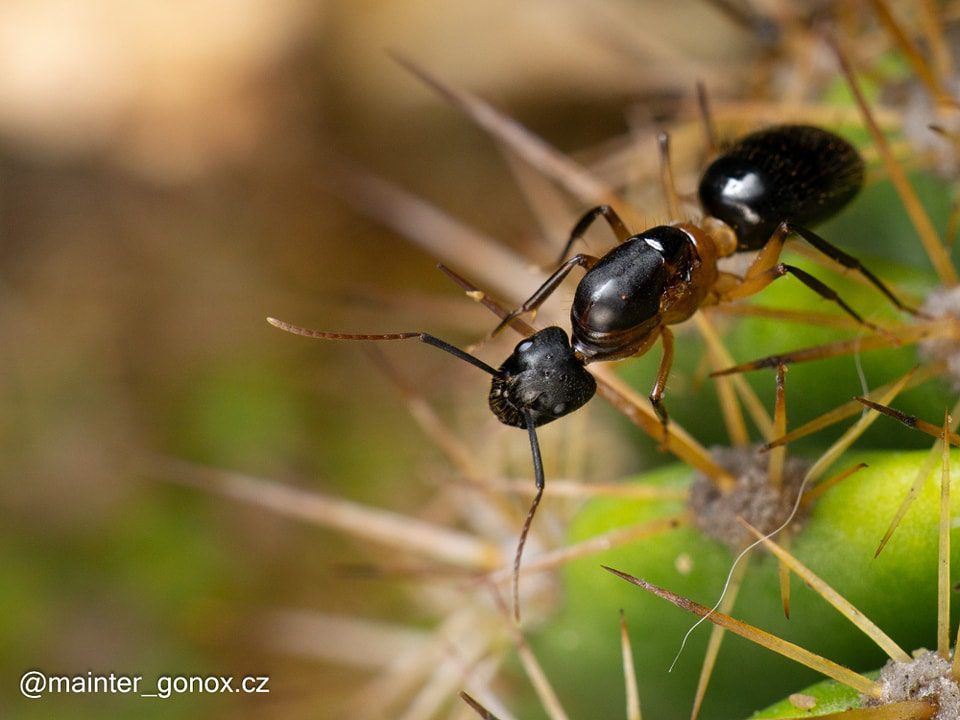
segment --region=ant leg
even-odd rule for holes
[[[775,266],[778,262],[790,231],[786,222],[782,222],[761,249],[749,267],[744,277],[746,281],[760,275]]]
[[[534,294],[517,309],[508,314],[492,332],[491,337],[498,335],[501,331],[512,323],[516,318],[525,313],[536,310],[559,286],[572,269],[578,265],[588,271],[597,262],[598,258],[589,255],[578,254],[561,265],[541,286]]]
[[[449,278],[470,297],[483,305],[493,313],[502,318],[507,316],[508,312],[495,300],[479,289],[469,281],[441,263],[438,263],[437,268]],[[514,318],[511,322],[511,327],[521,335],[526,336],[533,335],[537,331],[522,319]]]
[[[669,416],[662,402],[666,387],[666,383],[672,367],[674,345],[672,332],[665,326],[661,330],[660,336],[663,347],[663,351],[656,380],[649,396],[650,401],[661,423],[663,430],[661,449],[665,449],[668,435]]]
[[[513,593],[514,615],[516,622],[520,622],[519,587],[519,574],[522,555],[532,521],[542,498],[545,486],[545,479],[540,449],[531,410],[525,410],[524,415],[526,427],[528,432],[534,469],[536,492],[530,506],[521,531],[514,560],[513,573]]]
[[[815,233],[803,227],[790,223],[785,224],[790,232],[796,234],[821,253],[848,269],[856,270],[893,303],[897,308],[914,316],[925,317],[921,312],[903,304],[885,284],[856,258],[847,254]]]
[[[670,141],[669,134],[665,131],[659,131],[657,137],[660,163],[661,181],[671,217],[677,220],[680,216],[679,201],[676,189],[670,158]]]
[[[562,251],[557,262],[561,264],[575,242],[581,238],[598,217],[603,217],[611,228],[617,238],[618,243],[622,243],[629,239],[632,235],[614,209],[608,205],[601,205],[590,210],[584,214],[574,227],[569,238]]]
[[[708,157],[713,157],[719,149],[719,143],[711,111],[706,87],[703,81],[697,81],[696,85],[697,97],[697,101],[703,127],[705,139],[707,145]]]
[[[599,364],[594,366],[593,373],[597,379],[599,393],[630,420],[652,437],[657,426],[656,422],[634,392],[605,366]],[[730,473],[717,465],[706,450],[681,429],[674,425],[668,439],[670,451],[704,473],[718,487],[725,490],[733,487],[735,481]],[[499,317],[507,316],[505,308],[493,298],[481,291],[460,275],[441,265],[440,269],[461,288]],[[513,320],[512,328],[522,335],[532,334],[534,329],[521,320]]]
[[[760,291],[776,279],[790,273],[801,282],[822,297],[839,305],[846,313],[860,324],[874,331],[880,331],[877,326],[865,320],[855,311],[833,290],[812,275],[796,267],[782,263],[778,264],[753,277],[747,278],[736,287],[728,291],[721,296],[721,300],[733,300],[751,296]]]

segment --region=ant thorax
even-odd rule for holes
[[[737,518],[743,519],[763,534],[771,533],[783,525],[794,510],[804,477],[810,465],[806,460],[788,457],[784,465],[782,482],[779,488],[773,487],[768,475],[768,456],[759,452],[760,446],[737,448],[711,448],[710,452],[713,459],[735,477],[736,485],[726,492],[719,489],[713,480],[698,472],[692,485],[688,505],[693,514],[694,524],[707,535],[738,551],[754,539]],[[803,520],[802,506],[791,525],[796,529]]]
[[[691,225],[654,227],[627,239],[593,264],[578,285],[571,309],[573,351],[587,363],[620,359],[645,352],[665,325],[683,321],[691,316],[701,304],[715,278],[714,250],[710,239]]]

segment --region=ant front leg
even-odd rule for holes
[[[666,385],[672,366],[673,359],[674,341],[672,332],[665,326],[661,328],[660,336],[663,347],[663,351],[659,368],[655,383],[648,398],[661,422],[663,434],[658,448],[662,451],[667,450],[669,417],[663,402]]]
[[[536,310],[559,286],[574,267],[579,266],[588,271],[599,259],[595,257],[583,254],[578,254],[561,265],[541,286],[532,296],[517,309],[508,314],[491,333],[491,337],[496,336],[522,314]]]
[[[523,552],[532,522],[544,493],[545,485],[545,476],[539,444],[535,428],[534,416],[530,410],[525,410],[524,415],[525,425],[528,433],[534,470],[536,492],[529,508],[520,534],[514,559],[512,589],[515,621],[520,624],[519,583],[520,568]]]
[[[618,243],[622,243],[629,239],[632,235],[614,209],[608,205],[602,205],[589,210],[576,224],[557,261],[558,264],[563,262],[575,242],[581,239],[591,225],[601,216],[605,219],[617,238]]]

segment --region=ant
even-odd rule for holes
[[[706,215],[699,224],[680,222],[632,234],[610,205],[593,207],[575,225],[561,255],[561,264],[526,302],[503,318],[493,336],[528,312],[534,311],[552,294],[575,266],[587,271],[577,286],[571,312],[572,340],[561,327],[553,326],[534,332],[518,343],[499,369],[428,333],[348,334],[310,330],[269,318],[270,324],[294,334],[329,340],[390,340],[417,339],[473,365],[492,377],[488,406],[502,423],[528,431],[536,488],[518,540],[513,569],[514,614],[519,621],[519,567],[528,532],[545,487],[544,472],[535,428],[576,411],[593,397],[597,384],[585,366],[593,362],[615,360],[646,353],[660,338],[664,351],[650,398],[667,438],[668,415],[662,401],[673,358],[673,335],[668,326],[687,320],[701,307],[751,296],[788,273],[825,299],[832,301],[861,325],[877,331],[825,284],[801,269],[778,261],[788,236],[796,235],[845,268],[857,270],[898,308],[914,314],[865,266],[805,227],[829,218],[851,201],[863,184],[864,162],[853,146],[834,134],[813,126],[782,124],[747,135],[717,156],[700,177],[699,198]],[[601,217],[609,224],[619,244],[602,257],[580,254],[563,261],[573,244]],[[719,270],[717,261],[738,252],[760,250],[743,277]],[[665,161],[667,152],[665,135],[660,147]]]

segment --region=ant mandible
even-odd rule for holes
[[[557,288],[575,266],[587,270],[577,287],[571,311],[572,341],[561,327],[553,326],[537,331],[517,344],[510,356],[496,369],[476,357],[428,333],[410,332],[374,335],[333,333],[306,329],[270,318],[268,322],[283,330],[308,337],[335,340],[399,340],[415,338],[468,362],[492,376],[489,407],[502,423],[528,430],[537,489],[523,524],[514,559],[513,592],[515,615],[519,620],[519,569],[528,531],[543,494],[545,482],[536,428],[573,412],[593,398],[597,384],[585,365],[645,354],[660,338],[664,349],[650,400],[667,433],[668,416],[662,401],[673,358],[673,336],[668,326],[688,320],[700,307],[753,296],[779,277],[790,274],[822,297],[833,302],[863,326],[876,330],[824,283],[799,268],[778,261],[787,237],[796,235],[842,266],[858,271],[898,308],[914,314],[871,272],[859,262],[805,227],[832,217],[855,196],[863,184],[864,164],[854,147],[834,134],[814,126],[782,125],[751,133],[725,150],[703,171],[698,192],[705,216],[700,222],[658,226],[634,235],[608,205],[593,208],[576,223],[560,259],[600,216],[614,232],[619,244],[602,257],[579,254],[563,262],[525,303],[505,317],[492,334],[499,332],[524,313],[536,310]],[[718,270],[717,260],[737,253],[760,250],[743,277]]]

